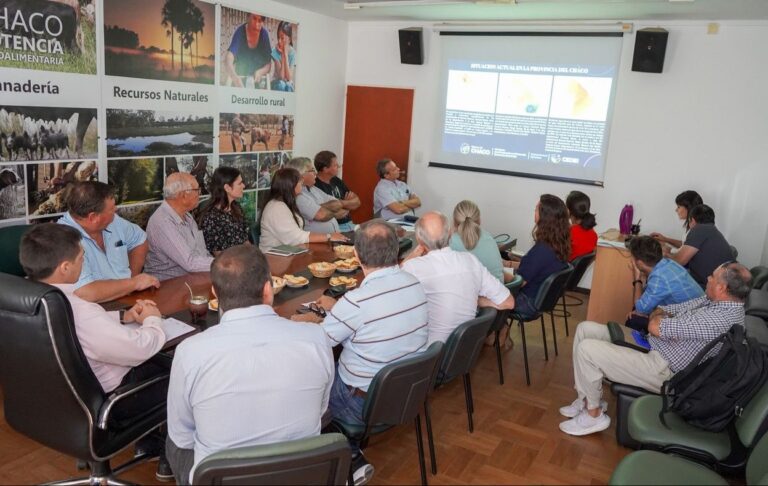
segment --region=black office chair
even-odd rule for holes
[[[370,435],[380,433],[394,426],[414,421],[415,425],[422,484],[427,484],[426,468],[423,450],[420,411],[423,403],[426,407],[428,394],[433,387],[443,347],[443,342],[435,342],[425,351],[385,366],[375,375],[368,389],[363,408],[364,425],[349,424],[334,419],[332,425],[348,438],[361,444],[361,449],[365,445]],[[349,484],[354,484],[351,469],[349,475]]]
[[[438,387],[450,381],[459,376],[463,379],[467,409],[468,427],[469,433],[473,432],[473,400],[470,376],[470,372],[476,363],[483,346],[484,340],[497,314],[496,308],[481,308],[477,317],[466,322],[454,329],[446,342],[442,358],[438,372],[435,386]],[[427,421],[428,432],[431,427],[429,420]]]
[[[572,315],[567,309],[566,293],[574,291],[583,277],[586,271],[595,259],[596,255],[595,250],[593,252],[576,258],[570,262],[574,269],[566,283],[562,297],[563,316],[565,325],[566,336],[569,336],[569,331],[568,318]],[[570,305],[583,305],[583,300],[577,297],[572,297],[575,301]],[[559,313],[554,315],[560,317]]]
[[[23,235],[32,225],[21,224],[23,225],[18,225],[3,227],[0,228],[0,272],[23,277],[25,273],[19,261],[19,248],[21,239]]]
[[[546,331],[544,321],[544,313],[550,313],[554,347],[556,355],[558,354],[554,317],[551,313],[563,292],[564,287],[570,275],[573,271],[573,265],[567,264],[566,268],[547,277],[541,285],[538,291],[534,304],[537,313],[527,318],[523,318],[513,310],[511,314],[512,320],[517,320],[521,331],[525,368],[526,382],[530,387],[530,379],[526,340],[525,333],[525,324],[540,318],[545,355],[545,360],[548,360],[548,348],[546,340]]]
[[[109,462],[111,457],[166,422],[166,403],[162,402],[146,410],[139,416],[117,420],[124,398],[141,392],[143,388],[168,378],[167,374],[133,385],[121,387],[106,396],[92,371],[78,342],[70,304],[61,291],[52,286],[0,273],[0,355],[0,385],[3,391],[5,421],[16,431],[53,449],[88,463],[90,467],[90,477],[60,482],[67,485],[84,484],[127,484],[115,478],[119,473],[150,458],[144,454],[113,470]]]
[[[342,434],[332,433],[296,440],[255,446],[230,449],[215,453],[203,459],[196,467],[192,484],[203,485],[241,484],[246,485],[344,485],[348,477],[351,459],[350,448],[347,440]]]
[[[750,272],[752,276],[752,289],[759,289],[763,287],[768,281],[768,267],[762,266],[757,266],[750,269]]]

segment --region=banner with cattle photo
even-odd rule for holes
[[[97,75],[96,40],[96,0],[0,0],[0,67],[85,74]]]

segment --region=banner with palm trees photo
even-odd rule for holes
[[[158,80],[214,84],[215,68],[215,5],[197,0],[104,0],[104,11],[105,75],[122,76]]]

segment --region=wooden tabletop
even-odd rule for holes
[[[185,283],[188,283],[196,295],[205,295],[212,299],[210,272],[198,272],[163,281],[159,289],[152,289],[130,294],[118,300],[119,304],[132,305],[138,299],[149,299],[155,301],[163,315],[171,315],[188,309],[189,293]],[[316,262],[333,262],[338,260],[331,245],[326,243],[312,243],[303,245],[309,252],[289,257],[266,255],[272,275],[281,277],[286,273],[309,275],[307,265]],[[279,316],[288,317],[296,312],[301,304],[316,300],[329,286],[329,278],[318,279],[310,276],[309,289],[295,290],[285,287],[275,298],[274,307]],[[362,270],[358,270],[355,274],[344,274],[355,278],[360,282],[363,278]]]

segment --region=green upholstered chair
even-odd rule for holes
[[[347,440],[342,434],[332,433],[297,440],[224,450],[204,458],[196,467],[192,484],[201,485],[244,484],[263,485],[286,484],[325,485],[344,485],[347,479],[351,460],[351,454]]]
[[[17,225],[4,227],[0,227],[0,272],[22,277],[26,275],[19,261],[19,251],[20,241],[23,235],[32,225]]]
[[[544,321],[544,314],[549,312],[553,337],[553,342],[555,354],[558,354],[556,330],[552,312],[564,291],[565,286],[574,269],[570,263],[564,269],[552,274],[546,278],[539,288],[534,304],[536,310],[536,314],[526,318],[516,313],[514,308],[510,315],[512,320],[517,321],[520,328],[522,341],[525,369],[526,382],[530,387],[530,379],[525,330],[525,324],[539,319],[541,324],[543,345],[544,343],[545,360],[548,360],[548,350],[546,338],[546,331]]]
[[[759,289],[763,287],[768,281],[768,267],[764,266],[757,266],[750,269],[752,276],[752,285],[754,289]]]
[[[345,423],[334,419],[332,425],[348,438],[361,444],[361,449],[365,445],[370,435],[380,433],[397,425],[413,421],[415,425],[422,484],[426,484],[426,468],[423,451],[420,411],[422,404],[426,404],[428,394],[433,388],[444,343],[435,342],[425,351],[387,365],[380,369],[374,377],[368,389],[363,408],[363,425]],[[353,484],[350,471],[349,483]]]
[[[654,451],[638,451],[627,456],[618,464],[611,477],[609,484],[615,486],[635,485],[639,484],[650,485],[664,485],[668,484],[683,485],[725,485],[729,484],[726,480],[707,467],[687,460],[683,458]],[[764,435],[749,455],[746,467],[746,485],[768,485],[768,435]]]
[[[768,383],[753,397],[740,416],[734,420],[735,433],[732,440],[727,429],[721,432],[712,432],[697,428],[687,423],[675,414],[670,412],[665,415],[667,426],[661,423],[659,416],[662,406],[662,397],[654,395],[644,396],[636,399],[630,407],[628,421],[629,434],[634,440],[641,444],[643,449],[651,449],[683,456],[710,465],[720,471],[729,472],[740,470],[744,465],[748,450],[752,448],[768,426]]]

